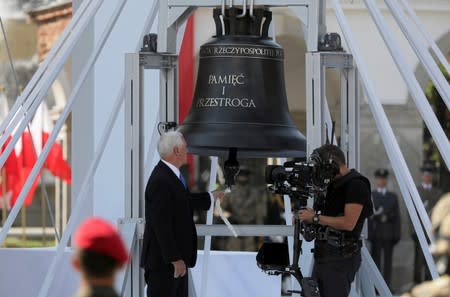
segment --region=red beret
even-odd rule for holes
[[[81,224],[75,234],[75,244],[80,249],[87,250],[109,256],[116,260],[120,265],[124,264],[128,261],[129,257],[127,250],[120,235],[114,226],[105,220],[93,217],[86,220]]]

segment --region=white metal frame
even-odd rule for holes
[[[437,57],[439,61],[444,67],[446,69],[447,73],[450,73],[450,67],[449,63],[442,52],[437,45],[430,35],[425,29],[425,27],[420,20],[414,11],[408,3],[407,0],[400,0],[400,2],[405,10],[412,20],[412,21],[417,29],[425,39],[427,43],[427,46],[434,52]]]
[[[385,2],[403,33],[409,42],[412,48],[418,57],[421,63],[430,77],[441,96],[447,107],[450,109],[450,87],[444,75],[435,62],[431,54],[414,32],[412,23],[407,19],[406,15],[397,1],[385,0]]]
[[[87,198],[86,192],[96,170],[122,103],[124,93],[126,88],[126,131],[131,133],[126,133],[127,171],[125,206],[127,218],[120,220],[119,224],[134,259],[130,266],[119,278],[122,296],[143,296],[143,281],[139,266],[139,240],[143,232],[143,176],[142,117],[141,111],[136,108],[142,104],[141,69],[135,53],[126,57],[127,82],[138,82],[123,86],[115,102],[93,161],[83,181],[71,216],[39,293],[40,297],[47,296],[70,237],[78,221],[82,207]],[[324,69],[327,65],[341,69],[341,85],[346,87],[341,90],[341,128],[342,148],[346,151],[350,166],[359,168],[359,150],[357,73],[355,67],[349,67],[352,56],[343,54],[338,59],[345,59],[337,63],[334,59],[340,55],[316,53],[318,44],[325,32],[325,0],[255,0],[255,5],[291,7],[307,26],[308,82],[314,81],[314,85],[308,83],[308,125],[308,151],[324,143],[324,124],[331,125],[324,89]],[[103,0],[83,1],[63,35],[34,76],[0,127],[3,134],[0,138],[0,147],[5,143],[8,135],[15,132],[5,151],[0,154],[0,165],[4,164],[9,154],[69,56],[76,43],[102,4]],[[401,189],[407,207],[433,278],[438,276],[421,224],[427,228],[427,234],[431,241],[430,224],[392,130],[372,84],[367,75],[367,70],[356,45],[338,0],[333,0],[334,9],[358,70],[373,114]],[[97,46],[82,71],[81,79],[77,82],[65,108],[23,188],[16,203],[0,233],[0,244],[6,236],[47,156],[49,151],[72,108],[84,81],[95,63],[127,0],[121,0],[109,20]],[[216,7],[220,0],[172,0],[162,1],[154,0],[152,9],[146,21],[144,32],[149,32],[158,11],[159,15],[159,35],[158,52],[167,53],[166,58],[176,53],[176,30],[197,7]],[[409,87],[417,97],[415,101],[440,148],[448,166],[450,154],[448,139],[443,138],[437,122],[417,87],[417,82],[403,66],[405,63],[373,0],[365,0],[368,8],[385,40]],[[161,77],[161,121],[177,121],[177,86],[176,67],[165,65]],[[388,289],[364,248],[362,270],[371,272],[369,277],[359,276],[362,296],[373,296],[372,280],[381,294],[390,296]],[[395,4],[391,9],[420,58],[437,82],[440,78],[423,48],[419,46],[405,26],[404,16]],[[292,226],[235,226],[240,236],[255,236],[278,233],[287,235],[292,234]],[[200,233],[206,236],[223,235],[225,231],[215,226],[199,226]],[[405,0],[401,2],[417,25],[418,19]],[[213,157],[210,188],[216,175],[217,159]],[[448,98],[448,85],[441,84],[438,90]],[[203,297],[207,283],[205,276],[202,291]],[[206,240],[205,251],[209,251],[210,241]],[[439,49],[429,41],[434,51],[440,53]],[[208,223],[211,223],[212,209],[208,215]]]
[[[125,162],[126,166],[125,179],[125,212],[126,218],[132,220],[140,230],[135,236],[128,238],[139,243],[143,236],[144,216],[144,189],[145,185],[144,176],[144,157],[143,112],[144,108],[143,95],[143,75],[145,69],[161,69],[162,76],[166,78],[177,73],[177,56],[173,54],[139,53],[131,53],[125,55]],[[129,280],[131,285],[127,287],[125,296],[143,296],[144,282],[140,268],[140,244],[135,244],[130,252],[132,254],[130,267]],[[151,160],[155,151],[156,143],[156,139],[152,137],[152,141],[149,146],[151,150],[147,158]],[[163,119],[176,115],[164,112],[159,116]],[[169,100],[165,97],[166,93],[164,93],[161,102],[167,103]],[[163,89],[175,88],[175,85],[169,85]],[[170,81],[175,84],[176,78],[171,78]],[[169,105],[174,110],[174,105]]]
[[[141,53],[142,54],[127,54],[125,79],[128,91],[126,93],[126,161],[127,179],[125,193],[130,193],[132,212],[127,211],[127,215],[131,214],[134,219],[142,218],[144,214],[135,209],[138,205],[143,206],[143,189],[145,185],[142,179],[144,175],[142,168],[143,161],[142,150],[143,137],[140,125],[136,124],[142,116],[143,105],[141,81],[145,64],[141,56],[149,55]],[[176,43],[177,29],[197,7],[214,7],[218,6],[218,1],[207,0],[199,1],[186,1],[170,0],[159,4],[158,43],[158,53],[176,54]],[[311,51],[316,51],[319,40],[323,35],[325,29],[323,12],[325,5],[323,0],[293,1],[256,0],[255,5],[302,7],[307,9],[307,22],[309,30],[307,46]],[[175,67],[162,67],[160,78],[160,106],[159,121],[163,122],[178,121],[177,88],[177,73]],[[200,228],[205,229],[205,241],[201,291],[200,296],[204,297],[207,291],[208,263],[211,240],[211,236],[217,235],[212,225],[213,207],[212,205],[207,215],[207,225]],[[135,263],[139,263],[139,253],[135,250],[133,257],[131,280],[132,286],[144,287],[143,279],[139,275]],[[262,231],[272,228],[268,226],[247,226],[244,233],[248,236],[257,236]],[[218,163],[218,157],[213,157],[211,163],[210,190],[214,189]],[[138,289],[131,289],[134,294],[129,296],[142,296],[142,291]],[[281,226],[273,226],[273,228],[284,228]],[[155,59],[159,56],[155,54]]]
[[[319,20],[321,15],[319,9],[325,9],[324,3],[315,2],[308,8],[316,14],[308,16],[308,23],[314,20],[314,27],[310,27],[308,36],[307,73],[307,117],[308,153],[325,142],[325,123],[331,129],[330,117],[325,96],[325,68],[338,68],[341,73],[341,147],[347,155],[349,166],[359,169],[359,118],[358,85],[358,73],[354,67],[351,55],[342,53],[330,53],[316,52],[319,39]],[[170,17],[171,13],[179,15],[185,20],[187,11],[196,9],[193,7],[186,7],[192,2],[186,1],[168,1],[168,3],[160,5],[160,17],[158,51],[174,53],[176,31],[174,26],[178,23],[178,19]],[[364,262],[360,271],[368,273],[358,273],[358,291],[365,296],[374,296],[374,286],[386,296],[391,296],[390,292],[365,248],[363,252]],[[168,75],[168,69],[161,77],[161,85],[162,89],[160,111],[161,121],[172,121],[177,119],[176,90],[176,75]],[[206,226],[199,226],[199,233],[206,236],[205,250],[206,254],[203,270],[201,296],[203,297],[206,291],[207,267],[210,244],[210,236],[228,234],[223,227],[208,226],[211,222],[212,214],[212,208],[208,214],[208,220]],[[239,234],[246,236],[255,236],[272,232],[287,232],[281,226],[236,226]],[[217,166],[217,160],[212,161],[211,182],[215,179],[214,167]],[[213,1],[193,1],[192,4],[200,2],[206,6],[212,6]],[[414,222],[420,225],[416,213],[409,212]],[[406,198],[411,197],[403,192],[407,205],[413,206],[412,202]],[[420,239],[425,240],[422,229],[417,228]],[[310,270],[312,262],[310,259],[307,267],[303,266],[305,271]],[[311,37],[311,32],[315,32],[315,43]],[[134,68],[134,78],[138,73],[138,69]],[[282,7],[284,2],[279,1],[277,5]],[[393,134],[390,142],[396,142]],[[297,7],[296,11],[298,15],[305,16],[299,12]],[[170,91],[168,86],[172,86],[174,91]],[[325,28],[325,24],[321,24],[321,29]],[[368,81],[363,80],[366,86]],[[354,61],[359,65],[360,61]],[[144,183],[140,182],[141,188]],[[430,259],[428,254],[428,265]],[[175,13],[172,9],[176,9]]]
[[[10,135],[13,135],[11,141],[9,141],[5,149],[0,155],[0,167],[3,166],[14,147],[34,115],[38,107],[42,102],[53,82],[54,82],[62,68],[67,61],[73,48],[74,48],[77,42],[104,0],[96,0],[81,6],[79,15],[78,12],[74,17],[75,22],[67,27],[64,31],[62,40],[50,52],[43,64],[36,73],[9,113],[2,125],[1,132],[5,132],[0,136],[0,146],[3,146]],[[3,240],[0,235],[0,242]]]
[[[316,148],[325,143],[327,138],[326,131],[328,128],[328,137],[331,142],[331,134],[332,124],[326,97],[326,69],[332,68],[340,70],[341,89],[340,100],[340,115],[341,119],[340,124],[341,148],[346,154],[348,165],[354,168],[359,168],[359,107],[357,81],[357,72],[353,65],[353,60],[350,54],[343,52],[308,52],[306,55],[306,64],[307,122],[307,150],[309,154]]]

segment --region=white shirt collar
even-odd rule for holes
[[[179,179],[180,176],[180,171],[177,167],[170,163],[162,159],[160,160],[169,167]]]
[[[387,189],[385,188],[377,188],[377,192],[382,194],[385,195],[387,191]]]
[[[432,188],[432,184],[430,184],[422,183],[422,187],[427,190],[430,190]]]

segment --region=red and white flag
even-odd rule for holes
[[[15,150],[13,150],[6,161],[1,171],[0,202],[0,208],[4,208],[10,209],[12,202],[13,198],[18,196],[18,192],[16,191],[20,191],[21,178],[21,174]],[[0,122],[3,122],[7,115],[9,111],[7,99],[4,93],[0,93]],[[1,149],[2,153],[11,140],[11,136],[10,135],[7,140]]]
[[[15,186],[12,197],[11,205],[14,205],[18,196],[34,166],[38,157],[42,151],[42,149],[48,139],[50,134],[53,129],[53,124],[48,111],[47,105],[44,101],[38,108],[30,125],[30,129],[27,128],[22,135],[21,141],[18,142],[15,148],[15,154],[17,157],[17,166],[19,169],[19,179]],[[58,139],[52,146],[45,162],[44,167],[48,170],[55,176],[70,184],[71,184],[71,169],[69,164],[64,160],[60,141]],[[29,206],[31,205],[40,176],[40,173],[35,180],[25,200],[24,205]]]
[[[49,170],[53,175],[61,179],[71,185],[71,168],[67,161],[64,159],[61,141],[58,138],[51,148],[45,163],[45,168]],[[32,132],[34,136],[35,132],[40,137],[35,137],[35,144],[39,155],[47,141],[53,129],[53,123],[50,117],[47,105],[44,101],[39,107],[37,111],[33,120],[32,127]]]
[[[28,177],[32,170],[35,163],[40,152],[37,147],[34,147],[36,141],[37,141],[41,138],[40,134],[33,126],[33,122],[31,122],[30,129],[26,128],[22,134],[21,140],[17,142],[15,147],[15,151],[17,158],[18,167],[20,172],[20,177],[15,189],[11,205],[14,205],[23,187],[26,182]],[[38,185],[40,173],[36,178],[31,187],[26,197],[24,202],[24,206],[30,206],[32,203],[35,191]]]

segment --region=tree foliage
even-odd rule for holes
[[[438,172],[441,188],[446,191],[450,191],[450,174],[429,132],[425,126],[424,135],[424,157],[425,161],[430,161],[434,163],[438,166]],[[432,106],[440,124],[448,138],[450,137],[450,111],[447,107],[438,91],[432,82],[430,81],[427,86],[425,93],[429,101]],[[449,83],[450,83],[450,76],[442,65],[440,65],[440,69]]]

